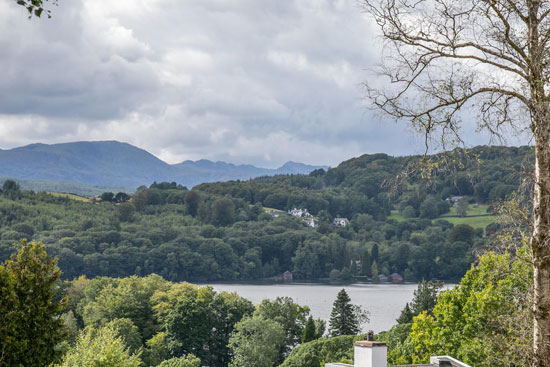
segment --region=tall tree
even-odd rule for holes
[[[7,197],[13,200],[17,199],[21,197],[21,193],[20,186],[19,184],[12,180],[5,180],[2,186],[2,193]]]
[[[468,200],[465,198],[461,198],[456,205],[456,211],[457,215],[461,217],[465,217],[467,216],[468,208]]]
[[[198,192],[194,190],[191,190],[186,193],[184,200],[185,205],[187,209],[188,214],[189,214],[194,217],[196,216],[201,202],[201,198]]]
[[[302,340],[301,338],[302,343],[304,343],[317,339],[315,323],[312,316],[310,315],[307,321],[304,329],[302,335]]]
[[[530,242],[533,267],[534,366],[550,367],[550,260],[550,52],[550,0],[482,0],[462,1],[440,0],[363,0],[366,10],[376,21],[386,42],[384,49],[388,57],[379,71],[391,81],[385,90],[367,85],[367,93],[376,106],[397,119],[407,119],[419,130],[425,132],[426,150],[431,137],[438,136],[440,141],[459,141],[460,112],[464,107],[477,106],[479,113],[479,126],[500,137],[508,127],[530,130],[533,136],[535,154],[533,208],[533,230]]]
[[[47,256],[44,244],[22,240],[16,254],[12,255],[11,259],[0,266],[0,367],[17,366],[47,366],[57,361],[61,354],[59,350],[55,348],[65,338],[65,334],[63,321],[60,317],[66,300],[54,301],[55,291],[54,287],[60,275],[60,271],[57,265],[57,260]]]
[[[211,208],[212,224],[224,226],[229,225],[233,223],[235,219],[235,206],[232,200],[228,198],[224,198],[216,200],[212,204]]]
[[[351,300],[344,288],[338,294],[333,306],[329,322],[329,333],[331,336],[348,335],[355,335],[360,331],[360,327],[363,322],[368,320],[367,314],[358,307],[350,303]]]
[[[425,311],[429,314],[431,314],[434,308],[437,303],[437,298],[440,291],[443,287],[443,283],[439,281],[428,281],[422,280],[418,285],[417,289],[414,292],[414,296],[410,306],[414,317],[415,316]]]
[[[398,324],[404,324],[411,323],[413,320],[414,315],[409,305],[409,303],[406,303],[406,304],[400,315],[396,320]]]
[[[113,192],[103,192],[100,197],[101,201],[110,202],[114,201],[115,195]]]

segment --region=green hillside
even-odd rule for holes
[[[320,169],[306,175],[288,175],[201,185],[190,191],[175,183],[159,183],[139,190],[127,200],[124,196],[105,195],[106,201],[94,203],[80,197],[21,191],[16,185],[5,183],[0,198],[0,260],[7,259],[13,250],[12,243],[22,238],[41,240],[48,246],[48,252],[57,256],[65,278],[70,279],[78,275],[120,277],[155,273],[174,281],[250,280],[274,277],[290,269],[296,279],[332,279],[336,280],[373,279],[396,272],[411,281],[422,279],[459,279],[472,263],[474,250],[483,247],[488,240],[484,227],[491,225],[491,234],[498,228],[495,216],[485,213],[490,203],[507,197],[519,184],[521,162],[531,158],[529,148],[495,148],[479,147],[474,149],[475,159],[465,160],[463,165],[453,170],[441,170],[426,180],[417,172],[400,181],[394,180],[419,162],[419,157],[390,157],[384,154],[366,155],[345,162],[327,171]],[[462,218],[450,201],[459,196],[467,213]],[[286,213],[292,208],[307,209],[308,217],[296,218]],[[341,226],[335,225],[334,218],[341,218]]]

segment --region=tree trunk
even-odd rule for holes
[[[533,209],[533,233],[531,241],[534,265],[534,298],[533,302],[534,318],[534,343],[533,347],[534,355],[533,367],[550,367],[550,109],[545,106],[535,114],[533,124],[535,140],[535,177]]]

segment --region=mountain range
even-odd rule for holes
[[[134,189],[142,185],[148,186],[153,182],[174,182],[189,187],[206,182],[237,180],[244,180],[261,176],[283,174],[306,174],[318,168],[328,168],[323,166],[314,166],[289,161],[277,169],[262,168],[250,165],[237,165],[220,161],[214,162],[208,160],[186,161],[176,164],[168,164],[146,151],[132,145],[116,141],[84,141],[58,144],[33,144],[7,150],[0,150],[0,177],[20,180],[27,189],[35,183],[40,183],[39,188],[48,190],[51,186],[53,191],[60,191],[56,188],[67,186],[58,183],[72,183],[73,191],[78,191],[78,186],[73,183],[96,187],[99,192],[102,187]]]

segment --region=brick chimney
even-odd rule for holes
[[[387,347],[385,342],[374,341],[370,340],[364,341],[358,341],[354,343],[354,367],[387,367]]]

